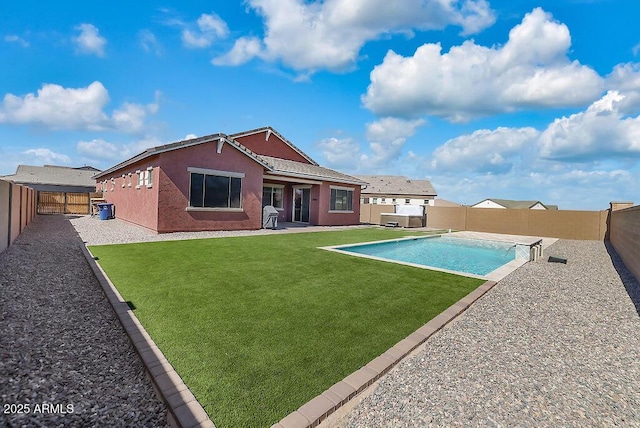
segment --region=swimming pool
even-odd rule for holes
[[[335,251],[354,255],[423,266],[447,271],[468,273],[473,275],[484,276],[494,271],[504,265],[516,259],[516,245],[512,243],[493,241],[487,241],[444,236],[437,236],[433,237],[422,237],[372,243],[340,246],[329,248]]]

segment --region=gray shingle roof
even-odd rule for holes
[[[362,190],[363,195],[373,194],[390,195],[405,195],[428,196],[437,196],[437,192],[429,180],[420,180],[408,179],[403,176],[379,175],[360,175],[356,177],[368,183],[367,188]]]
[[[66,186],[95,187],[96,181],[92,178],[96,173],[96,169],[87,167],[75,168],[69,167],[48,165],[44,166],[19,165],[15,174],[1,177],[0,178],[18,183],[31,184],[41,184]]]
[[[303,178],[316,179],[362,185],[367,183],[356,177],[350,176],[321,166],[308,164],[284,159],[261,155],[256,155],[271,167],[273,173]]]

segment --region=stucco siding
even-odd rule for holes
[[[258,229],[262,226],[262,199],[263,167],[227,143],[223,147],[221,153],[217,153],[217,143],[213,142],[190,147],[172,152],[167,152],[160,155],[159,198],[158,232]],[[190,178],[189,167],[240,173],[246,174],[242,180],[242,212],[227,211],[188,210]]]
[[[315,186],[318,190],[318,203],[319,205],[317,222],[315,224],[324,226],[353,225],[360,223],[360,199],[361,187],[358,185],[349,185],[341,183],[324,182],[321,186]],[[331,186],[335,186],[343,188],[353,188],[353,212],[330,212],[331,192]],[[312,204],[314,197],[312,191]]]
[[[297,152],[273,133],[270,133],[268,141],[265,139],[266,135],[266,131],[259,133],[235,138],[236,141],[258,154],[296,161],[308,164],[310,162]]]

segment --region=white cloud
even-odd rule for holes
[[[371,82],[363,99],[364,105],[378,115],[389,115],[410,117],[425,114],[443,117],[451,121],[465,121],[474,117],[529,108],[579,106],[591,102],[601,94],[604,86],[603,80],[594,70],[575,61],[570,61],[567,55],[571,42],[569,31],[566,26],[553,20],[550,14],[537,7],[524,18],[522,22],[510,31],[509,39],[504,46],[483,47],[470,40],[451,48],[448,53],[441,54],[441,44],[426,44],[418,48],[412,57],[404,57],[392,51],[388,52],[382,63],[371,72]]]
[[[88,130],[92,131],[111,130],[136,133],[142,130],[147,115],[157,113],[160,93],[156,92],[156,98],[154,102],[145,106],[139,104],[127,103],[113,112],[111,118],[104,112],[104,108],[109,102],[108,90],[100,82],[96,81],[85,88],[67,88],[54,84],[45,84],[35,94],[31,93],[21,96],[6,94],[0,108],[0,123],[39,125],[56,130],[65,129]]]
[[[236,52],[232,57],[248,61],[255,55],[272,62],[279,62],[298,71],[312,71],[323,69],[342,71],[348,69],[354,65],[364,44],[387,34],[410,34],[413,29],[422,30],[441,29],[450,25],[461,26],[463,34],[475,33],[495,23],[494,14],[485,0],[405,0],[401,2],[390,2],[386,0],[328,0],[324,1],[284,0],[248,0],[248,5],[265,19],[265,36],[261,43],[251,42],[251,49],[239,55],[242,45],[233,46]],[[264,46],[260,52],[255,51],[256,46]]]
[[[444,171],[464,171],[502,173],[510,171],[518,160],[535,144],[540,132],[533,128],[510,128],[500,127],[494,130],[483,129],[449,140],[437,148],[433,153],[430,165],[433,170]]]
[[[110,160],[112,161],[121,159],[120,149],[115,144],[109,143],[102,139],[94,139],[90,141],[81,141],[77,143],[76,149],[78,153],[90,159],[98,160]]]
[[[214,13],[210,14],[202,14],[197,21],[197,29],[184,28],[182,32],[182,39],[183,43],[187,48],[196,49],[206,48],[212,45],[215,40],[227,38],[229,30],[225,21],[220,18],[217,14]]]
[[[605,157],[640,157],[640,117],[625,117],[620,111],[619,107],[624,102],[625,96],[615,91],[611,91],[594,103],[585,111],[555,120],[542,134],[540,138],[540,153],[543,158],[571,161],[591,161]]]
[[[215,65],[223,65],[234,66],[246,63],[253,58],[261,55],[262,46],[260,40],[254,37],[241,37],[235,41],[233,48],[230,51],[223,55],[215,58],[210,62]]]
[[[147,52],[153,52],[156,56],[161,57],[163,53],[163,47],[161,43],[157,39],[154,33],[149,30],[145,29],[140,31],[138,35],[139,41],[142,48]]]
[[[80,34],[72,39],[76,47],[77,52],[83,54],[95,55],[99,57],[105,57],[105,51],[104,51],[107,41],[104,37],[100,36],[98,28],[91,24],[84,23],[79,25],[75,28]]]
[[[393,161],[398,159],[405,144],[407,138],[413,136],[418,128],[426,123],[423,119],[411,120],[406,120],[388,117],[366,125],[366,135],[370,145],[371,155],[364,155],[363,160],[377,166]]]
[[[613,91],[617,91],[624,94],[624,99],[618,103],[618,109],[625,114],[632,114],[640,112],[640,63],[628,63],[626,64],[620,64],[616,65],[611,73],[607,77],[607,84],[609,89]]]
[[[56,153],[46,148],[38,148],[24,151],[22,154],[27,155],[33,159],[34,163],[53,164],[57,164],[61,163],[65,164],[69,164],[71,161],[70,157],[66,155]]]
[[[333,167],[350,168],[356,170],[358,167],[357,162],[361,155],[360,150],[360,144],[352,138],[338,138],[333,137],[322,140],[316,145],[321,149],[323,157],[326,160],[327,164]]]
[[[7,35],[4,37],[4,41],[8,43],[16,43],[25,48],[30,46],[29,42],[23,38],[16,35]]]
[[[632,52],[634,56],[637,56],[640,52],[640,43],[637,44],[633,46],[635,47],[632,48]]]

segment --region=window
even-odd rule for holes
[[[132,185],[133,180],[132,173],[128,173],[128,187],[131,187]]]
[[[405,200],[405,204],[410,204],[410,199],[408,198],[406,199]]]
[[[136,189],[140,189],[143,186],[144,182],[144,171],[137,170],[136,172],[137,174],[137,182]]]
[[[145,184],[147,188],[151,188],[153,183],[153,167],[149,167],[145,172]]]
[[[381,203],[384,204],[386,203],[386,198],[382,197],[384,198],[381,198]]]
[[[189,168],[190,173],[190,184],[189,207],[196,208],[204,208],[241,209],[241,196],[242,178],[244,174],[229,172]]]
[[[269,185],[264,187],[263,186],[262,207],[270,205],[276,208],[283,209],[283,197],[284,185]]]
[[[126,174],[122,174],[122,188],[125,188],[126,184]]]
[[[424,205],[429,205],[429,200],[427,199],[426,198],[423,202]]]
[[[111,184],[111,189],[109,190],[114,191],[115,187],[115,178],[111,178],[110,180]]]
[[[392,201],[393,204],[397,203],[396,202],[396,198],[393,198]]]
[[[330,204],[330,211],[353,211],[353,189],[349,188],[333,187],[332,185],[331,189]],[[376,198],[374,198],[374,203],[376,203]]]
[[[377,204],[377,198],[373,197],[375,198],[372,198],[372,204]]]

